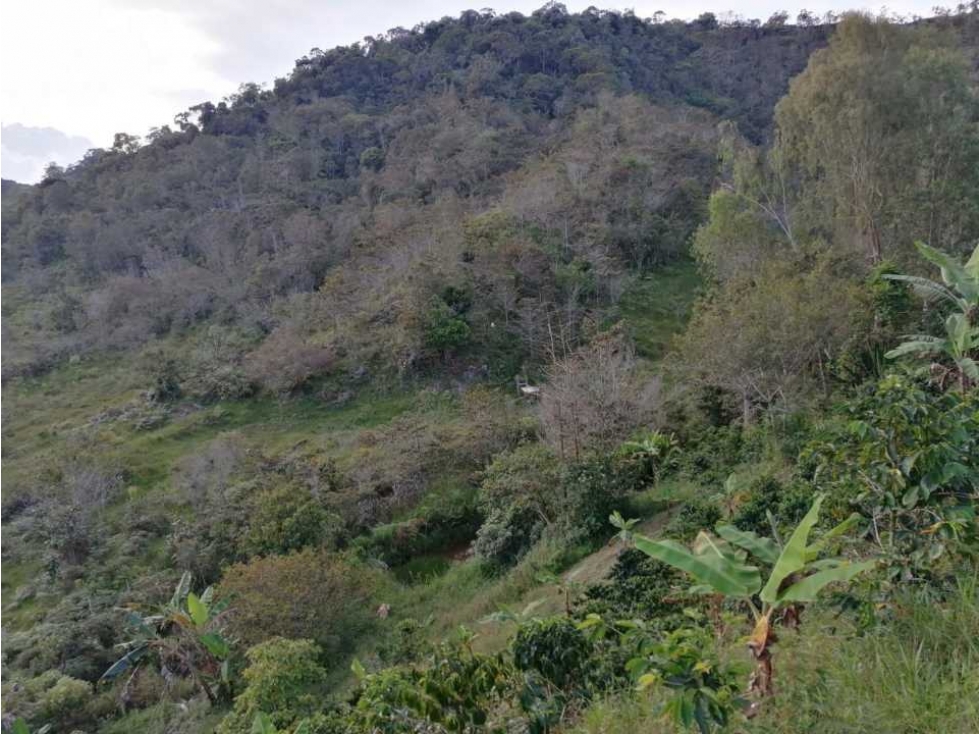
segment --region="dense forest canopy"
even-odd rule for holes
[[[974,723],[979,630],[974,566],[979,488],[979,17],[972,6],[909,23],[857,14],[722,22],[708,13],[689,23],[592,9],[574,15],[554,2],[527,16],[474,11],[305,56],[270,88],[248,83],[224,102],[197,104],[142,140],[125,134],[66,169],[52,165],[36,187],[3,181],[4,703],[12,731],[316,734],[675,731],[934,731],[967,732]],[[746,691],[731,660],[751,617],[752,679]],[[776,640],[802,662],[772,667]],[[611,514],[626,549],[608,545]],[[899,664],[923,658],[930,678]]]

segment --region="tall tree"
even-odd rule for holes
[[[828,47],[813,54],[806,70],[792,82],[789,94],[776,107],[779,145],[787,161],[797,169],[810,229],[815,232],[830,223],[835,240],[861,248],[870,262],[895,255],[910,254],[913,241],[918,237],[949,251],[961,251],[979,231],[979,202],[974,192],[979,188],[979,103],[964,53],[951,47],[948,37],[928,28],[909,27],[855,13],[843,19]]]

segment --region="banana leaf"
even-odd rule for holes
[[[638,535],[634,540],[637,548],[651,557],[692,575],[699,582],[708,585],[718,593],[730,596],[741,597],[750,596],[757,592],[761,585],[759,570],[755,567],[736,562],[722,555],[714,554],[695,555],[681,545],[668,540],[654,541]]]
[[[818,495],[806,515],[795,529],[786,544],[777,560],[767,583],[761,591],[760,597],[763,602],[773,604],[777,602],[779,589],[784,580],[805,567],[809,534],[818,521],[820,509],[826,496]]]

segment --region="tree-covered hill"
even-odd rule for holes
[[[300,58],[289,77],[193,107],[141,140],[127,134],[31,187],[3,180],[3,731],[177,734],[489,734],[497,732],[971,732],[976,718],[979,621],[975,562],[979,525],[979,19],[973,6],[911,23],[859,15],[719,23],[710,13],[688,23],[592,9],[576,15],[553,3],[528,16],[475,11]]]
[[[72,355],[96,349],[131,347],[211,321],[239,330],[234,337],[254,348],[269,333],[297,348],[311,331],[327,332],[321,307],[343,320],[307,359],[315,363],[348,351],[366,361],[356,334],[375,326],[389,366],[421,359],[427,309],[442,289],[479,278],[488,292],[471,294],[481,320],[499,320],[523,335],[511,359],[534,358],[545,310],[600,310],[609,304],[622,271],[676,259],[701,214],[715,169],[714,130],[720,119],[735,120],[742,135],[758,142],[769,133],[774,105],[812,52],[826,43],[829,26],[719,26],[710,16],[692,24],[651,22],[611,12],[570,13],[550,5],[528,17],[471,12],[406,31],[397,29],[357,46],[310,53],[268,91],[248,84],[226,102],[200,104],[152,133],[144,143],[121,134],[111,150],[95,150],[65,172],[55,169],[18,204],[5,202],[3,260],[7,299],[5,374],[32,374]],[[509,226],[534,245],[522,253],[524,274],[503,253],[466,260]],[[562,327],[575,332],[582,318],[571,312]],[[436,259],[436,274],[422,260]]]

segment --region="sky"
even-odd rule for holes
[[[314,47],[326,49],[355,42],[398,26],[406,28],[468,9],[487,7],[485,0],[159,0],[0,0],[0,171],[3,177],[30,183],[38,181],[48,161],[66,165],[79,159],[89,147],[109,147],[115,132],[143,135],[153,127],[171,123],[174,115],[204,100],[216,101],[235,91],[242,82],[269,83],[290,71],[295,60]],[[804,7],[815,14],[848,9],[880,10],[883,3],[812,0],[793,4],[776,0],[637,0],[626,6],[643,18],[662,10],[668,17],[688,19],[709,11],[720,15],[734,11],[741,17],[765,19],[782,8],[793,16]],[[892,0],[886,4],[891,13],[928,16],[936,0]],[[530,12],[544,4],[544,0],[501,0],[492,7],[498,12]],[[592,6],[617,8],[594,0],[564,3],[573,12]]]

